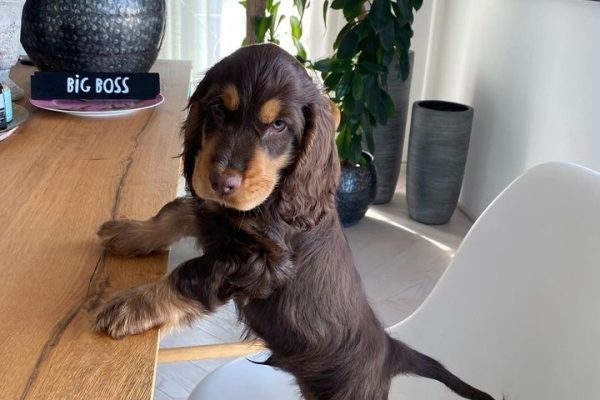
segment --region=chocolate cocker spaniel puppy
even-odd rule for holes
[[[198,86],[189,103],[189,113],[183,128],[184,140],[183,163],[185,177],[192,196],[177,199],[164,206],[156,216],[146,221],[119,220],[106,222],[98,233],[108,250],[119,255],[138,256],[164,249],[183,236],[195,236],[204,251],[203,255],[185,262],[159,282],[127,290],[117,294],[104,305],[97,318],[97,328],[117,339],[158,327],[175,327],[210,313],[231,299],[235,301],[240,316],[252,333],[264,341],[273,354],[266,363],[294,374],[304,398],[323,400],[387,400],[391,378],[400,372],[437,379],[465,398],[492,400],[490,396],[468,385],[447,371],[441,364],[388,336],[369,305],[336,212],[336,196],[340,167],[334,141],[335,123],[329,100],[295,59],[275,45],[256,45],[242,48],[212,67]]]

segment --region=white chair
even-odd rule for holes
[[[429,297],[413,315],[390,329],[391,335],[441,361],[460,378],[500,399],[504,396],[508,400],[600,400],[600,174],[572,164],[548,163],[533,168],[520,177],[498,196],[472,227],[447,270]],[[189,397],[193,400],[296,400],[300,398],[290,375],[240,358],[220,368],[204,379]],[[435,400],[459,398],[438,382],[422,378],[402,376],[394,380],[390,394],[390,400]]]

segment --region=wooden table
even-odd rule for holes
[[[155,109],[140,111],[129,116],[103,119],[84,118],[36,109],[23,100],[18,103],[32,111],[32,117],[11,136],[0,144],[0,399],[150,399],[152,395],[159,333],[155,331],[117,341],[92,332],[96,309],[109,295],[117,290],[157,279],[166,269],[166,254],[140,259],[124,259],[105,255],[94,234],[101,223],[112,218],[147,218],[175,196],[178,172],[180,146],[179,127],[183,119],[190,79],[190,63],[181,61],[158,61],[154,69],[160,73],[165,103]],[[29,92],[29,77],[35,69],[19,65],[12,70],[12,78]]]

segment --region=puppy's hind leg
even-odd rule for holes
[[[107,221],[102,225],[97,233],[104,247],[113,254],[130,257],[147,255],[153,252],[167,249],[171,244],[185,236],[197,236],[198,222],[198,204],[196,199],[189,197],[182,197],[174,200],[163,207],[156,216],[144,221],[124,219]]]

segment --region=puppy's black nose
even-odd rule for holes
[[[219,173],[214,171],[209,174],[210,183],[213,190],[220,195],[225,196],[233,194],[241,185],[242,181],[242,177],[239,173],[232,171],[227,171],[223,173]]]

